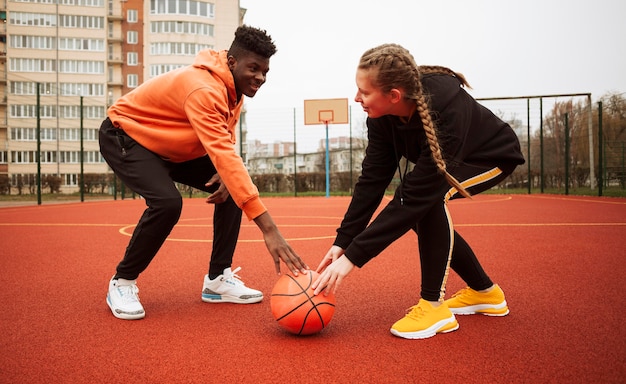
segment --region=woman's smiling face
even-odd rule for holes
[[[377,118],[391,113],[393,106],[390,95],[382,92],[380,88],[374,85],[374,79],[376,74],[376,70],[358,68],[356,74],[356,78],[357,92],[355,97],[355,101],[361,104],[364,110],[370,118]]]

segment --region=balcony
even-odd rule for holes
[[[107,63],[111,65],[112,64],[120,64],[120,65],[124,63],[124,61],[119,57],[115,57],[113,58],[109,58],[107,59]]]
[[[121,87],[124,85],[122,81],[120,80],[111,80],[107,81],[107,86],[110,87]]]
[[[110,11],[108,15],[107,16],[107,20],[110,21],[121,21],[123,20],[123,16],[120,14],[112,14],[114,13]]]

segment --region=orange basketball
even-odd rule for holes
[[[290,273],[284,274],[277,281],[271,293],[270,302],[272,314],[280,326],[291,333],[298,335],[311,335],[319,332],[327,326],[331,320],[334,313],[336,301],[334,295],[330,294],[326,296],[322,293],[316,296],[312,295],[314,291],[311,286],[319,274],[313,271],[308,271],[307,275],[301,274],[295,276]]]

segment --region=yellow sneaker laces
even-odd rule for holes
[[[419,304],[417,304],[407,309],[407,313],[408,312],[406,316],[411,318],[415,320],[418,320],[425,315],[425,313],[424,309],[419,306]]]

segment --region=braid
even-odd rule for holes
[[[472,88],[467,81],[465,77],[462,73],[456,72],[447,67],[441,66],[428,65],[423,65],[418,67],[420,74],[444,74],[456,77],[461,83],[461,85],[467,88],[472,89]]]
[[[447,181],[452,187],[456,188],[459,193],[465,197],[471,198],[470,194],[465,189],[447,170],[447,167],[443,157],[436,132],[436,129],[431,117],[428,104],[423,94],[421,84],[417,76],[415,81],[419,86],[416,99],[417,111],[421,119],[431,152],[431,156],[440,174],[443,174]]]
[[[388,92],[392,89],[403,89],[406,93],[405,98],[414,100],[425,131],[431,153],[431,157],[438,170],[446,179],[449,184],[465,197],[470,198],[471,196],[459,182],[448,172],[438,140],[436,127],[431,117],[428,103],[423,93],[420,73],[440,73],[454,76],[459,79],[464,86],[470,87],[463,75],[441,66],[424,66],[418,67],[409,51],[397,44],[385,44],[367,51],[362,55],[359,65],[360,69],[374,69],[378,71],[376,85],[384,92]]]

